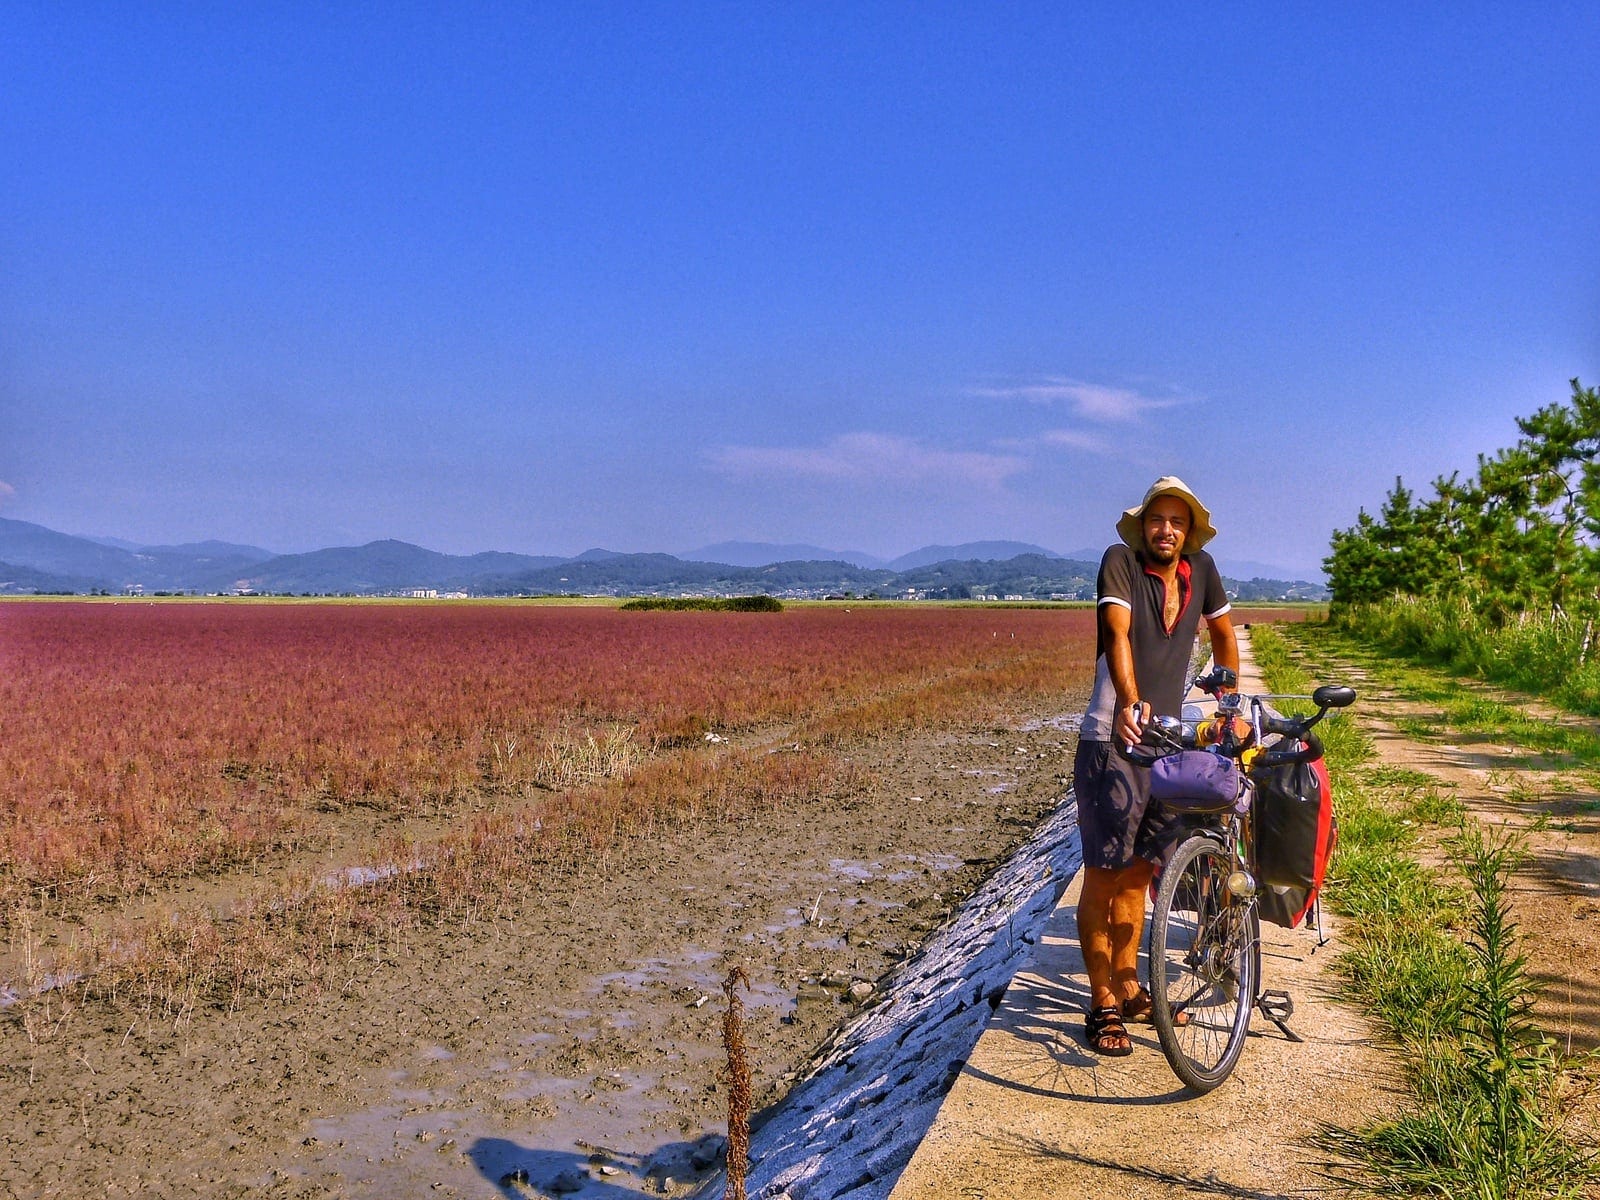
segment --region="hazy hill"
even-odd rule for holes
[[[51,573],[30,567],[0,562],[0,594],[25,593],[87,593],[98,586],[94,581],[78,577]]]
[[[835,560],[798,560],[770,564],[760,567],[742,569],[733,580],[741,585],[801,588],[819,588],[831,591],[864,591],[876,588],[891,588],[898,582],[895,573],[883,568],[862,567],[847,561]]]
[[[841,551],[804,544],[779,544],[735,541],[715,544],[681,555],[685,560],[724,563],[735,566],[758,567],[792,561],[842,561],[857,567],[876,569],[889,565],[883,559],[858,551]]]
[[[126,573],[138,570],[139,561],[136,552],[99,544],[88,539],[60,533],[32,523],[0,518],[0,561],[54,574],[74,576],[96,580],[120,580]]]
[[[278,556],[276,552],[253,546],[229,543],[216,540],[208,540],[192,543],[138,547],[136,553],[174,558],[189,558],[200,561],[212,562],[220,560],[248,562],[263,562]]]
[[[952,546],[930,545],[903,555],[889,562],[888,568],[895,571],[905,571],[946,561],[1004,561],[1020,555],[1036,555],[1046,557],[1059,557],[1049,550],[1032,544],[1009,541],[981,541]]]
[[[1092,596],[1099,550],[1064,557],[1023,543],[1001,541],[926,547],[898,559],[899,568],[866,565],[818,548],[730,542],[707,550],[730,550],[766,560],[759,563],[714,561],[654,553],[623,553],[596,547],[572,558],[488,551],[466,556],[445,554],[393,539],[280,556],[262,548],[215,541],[127,549],[24,522],[0,519],[0,591],[167,591],[226,592],[241,589],[272,593],[392,594],[423,588],[483,595],[737,593],[907,595],[959,598],[971,595]],[[1240,599],[1321,598],[1326,594],[1321,582],[1291,582],[1292,573],[1247,575],[1222,564],[1231,594]],[[814,550],[825,557],[767,558],[771,550]]]
[[[247,568],[271,552],[215,542],[126,550],[87,538],[59,533],[28,522],[0,519],[0,561],[82,581],[84,590],[99,588],[118,591],[135,584],[150,590],[194,588],[196,579],[218,577]]]
[[[961,595],[974,594],[1048,596],[1056,594],[1079,595],[1087,585],[1091,598],[1096,570],[1095,564],[1064,559],[1043,553],[1025,553],[1001,560],[970,559],[942,561],[899,573],[897,579],[899,587]]]
[[[225,580],[212,575],[207,590],[227,590],[240,585],[262,592],[327,593],[382,593],[422,588],[472,591],[486,578],[543,567],[562,559],[497,552],[484,552],[469,556],[449,555],[388,538],[356,547],[331,548],[302,554],[277,556],[252,566],[246,573]]]

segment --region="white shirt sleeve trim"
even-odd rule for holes
[[[1097,606],[1102,606],[1108,604],[1114,604],[1125,608],[1131,610],[1131,602],[1118,597],[1104,597],[1099,600]]]
[[[1209,620],[1227,614],[1231,609],[1231,602],[1223,606],[1214,612],[1204,614],[1207,620]]]

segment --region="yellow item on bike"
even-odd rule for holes
[[[1223,739],[1229,718],[1213,717],[1199,723],[1196,728],[1196,743],[1200,748],[1220,743]],[[1253,730],[1249,722],[1240,716],[1231,717],[1233,735],[1236,742],[1242,744],[1248,742],[1253,735]]]

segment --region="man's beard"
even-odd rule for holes
[[[1147,542],[1146,549],[1151,558],[1159,564],[1165,565],[1176,560],[1181,555],[1181,544],[1175,548],[1158,547]]]

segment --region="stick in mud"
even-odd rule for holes
[[[727,1130],[727,1163],[725,1200],[746,1200],[745,1180],[748,1162],[751,1078],[742,1025],[742,1004],[736,990],[741,983],[748,990],[749,979],[742,967],[732,967],[724,983],[727,1006],[723,1022],[723,1041],[727,1056],[728,1107]]]

